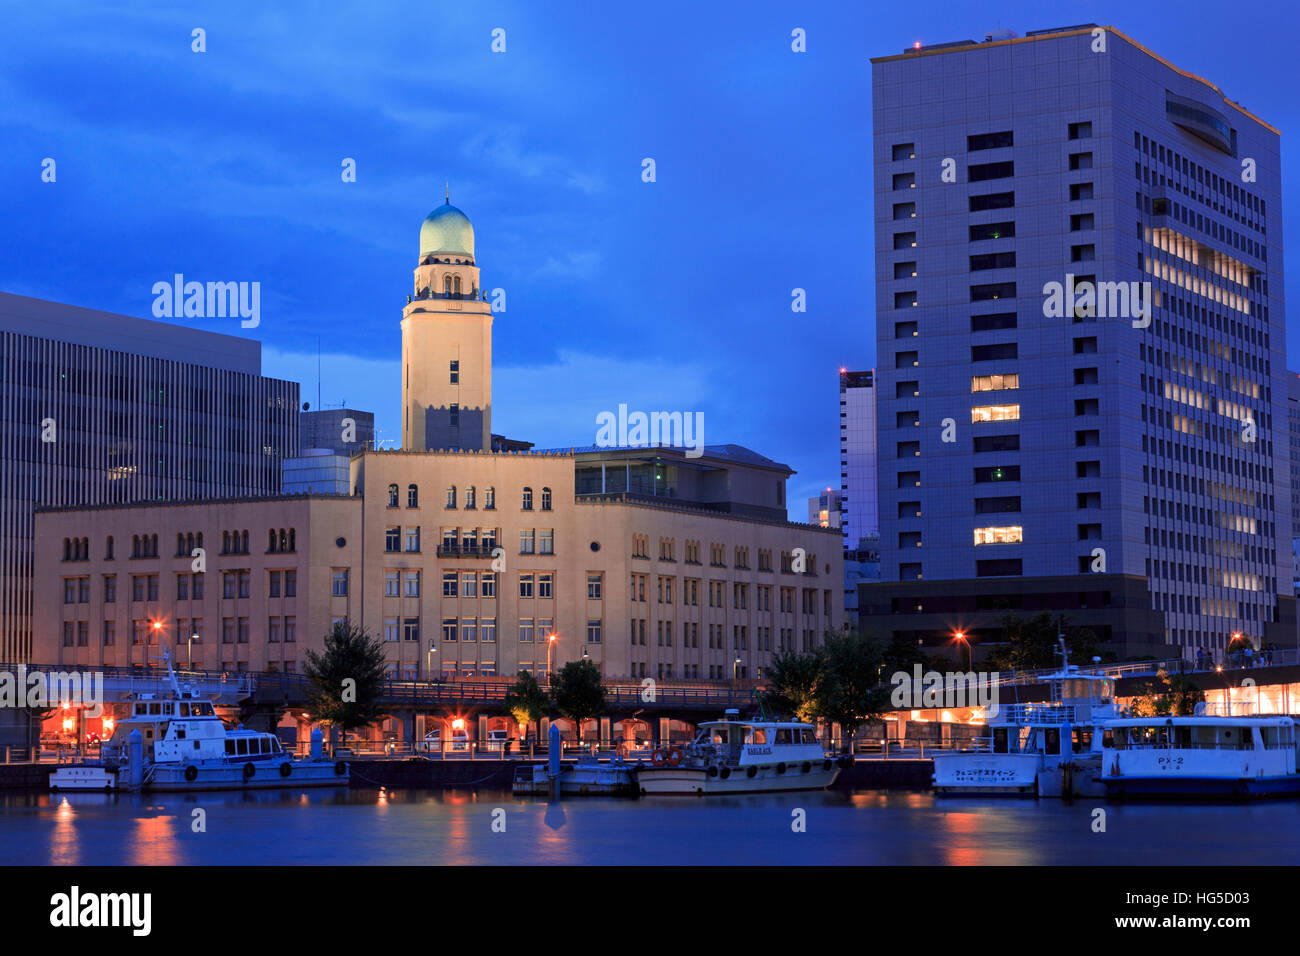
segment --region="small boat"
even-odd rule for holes
[[[641,764],[636,771],[636,787],[641,795],[679,795],[751,794],[825,789],[833,784],[841,769],[853,764],[852,756],[827,757],[811,723],[740,719],[738,710],[728,710],[723,719],[700,723],[697,737],[686,745],[654,750],[649,765]]]
[[[1102,782],[1109,798],[1249,798],[1300,794],[1294,721],[1288,716],[1213,716],[1204,704],[1198,704],[1195,716],[1128,718],[1108,722],[1104,749]]]
[[[617,758],[605,762],[586,757],[575,764],[561,766],[559,780],[561,796],[615,795],[635,794],[635,765]],[[551,781],[546,763],[516,767],[512,788],[514,795],[546,796],[551,792]]]
[[[961,751],[934,754],[932,783],[936,794],[1000,794],[1041,797],[1101,796],[1102,735],[1099,727],[1116,716],[1113,678],[1082,673],[1063,653],[1063,669],[1046,676],[1051,698],[1047,702],[1003,705],[988,725],[989,734]]]
[[[165,653],[172,690],[166,694],[138,693],[131,696],[132,714],[117,721],[112,737],[101,748],[99,759],[58,767],[49,777],[49,790],[114,790],[191,791],[225,789],[256,789],[346,785],[349,779],[348,764],[316,758],[299,760],[284,751],[277,735],[242,729],[227,730],[210,701],[200,699],[191,688],[181,689]]]

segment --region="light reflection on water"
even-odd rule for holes
[[[711,798],[580,798],[554,805],[497,791],[321,790],[190,794],[0,793],[0,864],[136,865],[363,864],[873,864],[1029,865],[1044,864],[1294,864],[1300,861],[1300,801],[1283,801],[1242,805],[1117,805],[1091,800],[1074,802],[979,798],[936,798],[928,793],[895,791],[824,792]],[[1094,807],[1106,807],[1106,833],[1093,832]],[[205,832],[191,828],[195,808],[205,810]],[[494,809],[504,809],[505,832],[493,832]],[[805,810],[806,832],[793,832],[797,809]]]

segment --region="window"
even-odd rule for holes
[[[1002,131],[968,136],[968,151],[975,151],[1013,146],[1013,131]]]
[[[973,376],[971,380],[971,393],[987,391],[1018,389],[1018,373],[1008,373],[991,375]]]
[[[482,618],[479,623],[479,627],[480,641],[484,643],[494,643],[496,640],[496,618]]]
[[[400,597],[400,572],[396,570],[385,570],[384,593],[384,597]]]
[[[106,575],[104,578],[104,603],[115,603],[116,597],[116,575]],[[184,599],[179,594],[177,599]],[[184,579],[184,574],[179,577]]]
[[[390,484],[388,487],[388,502],[387,507],[392,508],[398,508],[398,498],[399,492],[398,485],[394,484]]]
[[[296,597],[296,586],[297,574],[296,570],[286,570],[284,573],[284,596],[287,598]],[[202,589],[201,585],[202,581],[201,576],[196,576],[194,591],[194,595],[196,599],[200,598]]]
[[[589,600],[601,600],[602,596],[602,573],[588,573],[587,578],[587,596]]]
[[[554,554],[554,533],[553,529],[541,529],[539,533],[539,553],[546,555]]]
[[[455,572],[444,572],[442,576],[442,593],[444,597],[457,597],[457,576]]]
[[[1004,282],[975,285],[970,287],[970,300],[973,302],[998,300],[1016,297],[1016,282]]]
[[[458,427],[459,423],[459,407],[458,403],[451,403],[448,407],[449,425],[453,427]]]
[[[913,143],[904,143],[902,144],[895,144],[892,148],[892,157],[893,161],[899,161],[915,158],[915,148]]]
[[[456,642],[458,637],[457,618],[442,618],[442,639],[446,642]]]
[[[409,597],[419,597],[420,593],[420,570],[408,570],[403,573],[404,596]]]
[[[1015,237],[1015,222],[1001,222],[978,225],[970,225],[969,230],[969,241],[977,241]]]
[[[418,618],[405,618],[403,621],[403,641],[406,642],[418,643],[420,636]]]
[[[593,644],[597,644],[601,643],[602,622],[599,619],[587,621],[586,638],[587,643]]]
[[[418,553],[420,550],[420,529],[417,525],[417,527],[405,529],[405,549],[407,553]]]
[[[521,573],[519,577],[519,596],[522,598],[530,598],[534,597],[534,587],[535,579],[533,574],[529,573]]]
[[[296,617],[284,617],[284,643],[296,643]],[[196,632],[198,629],[198,622],[196,622]]]
[[[534,529],[524,529],[520,531],[520,554],[531,554],[535,553],[535,533]]]
[[[481,597],[496,597],[496,576],[494,572],[483,572],[481,580]]]
[[[523,510],[529,511],[533,509],[533,493],[531,487],[524,487],[522,494],[522,501],[521,506]]]
[[[985,483],[1009,481],[1020,481],[1020,466],[1015,464],[1010,466],[1002,466],[980,467],[974,469],[974,483]]]
[[[1006,527],[987,527],[974,529],[974,545],[980,545],[1014,543],[1022,543],[1022,526],[1008,526]]]
[[[408,485],[408,497],[407,508],[417,508],[419,504],[419,499],[418,486],[412,483]]]
[[[546,511],[552,510],[552,493],[550,487],[543,487],[541,494],[541,510]]]
[[[974,438],[974,452],[979,453],[1009,451],[1020,450],[1020,436],[1016,434],[1004,434],[979,437]]]
[[[1018,358],[1018,347],[1016,342],[971,346],[971,362],[1001,360],[1012,360]]]
[[[477,620],[474,618],[466,618],[461,620],[460,629],[462,642],[477,642]]]
[[[445,509],[456,509],[456,490],[455,486],[448,486],[445,493]]]
[[[483,496],[484,504],[483,506],[485,510],[495,510],[495,492],[494,487],[489,486],[485,488]]]
[[[338,597],[348,596],[348,569],[334,569],[332,572],[332,595]]]
[[[449,364],[449,384],[459,384],[459,360],[451,360]]]
[[[462,572],[461,577],[461,597],[477,597],[477,574],[474,572]]]
[[[464,508],[468,510],[472,510],[476,508],[476,490],[474,486],[470,486],[466,488],[464,496]]]
[[[992,331],[1002,329],[1013,329],[1017,327],[1017,315],[1013,312],[1007,313],[996,313],[984,315],[971,316],[971,332]]]
[[[1003,192],[969,197],[969,212],[975,212],[1015,207],[1014,192]]]
[[[969,256],[969,267],[971,272],[1008,268],[1014,268],[1016,264],[1016,255],[1014,251],[1010,251]]]
[[[391,553],[400,551],[401,530],[400,526],[390,526],[386,528],[385,539],[385,551]]]
[[[387,642],[394,642],[398,641],[400,636],[399,619],[395,617],[388,617],[384,619],[384,640]]]
[[[997,405],[979,406],[971,408],[971,424],[986,422],[1020,420],[1020,407],[1017,403],[1013,405]]]
[[[534,638],[534,618],[519,618],[519,641],[522,643],[532,643]]]
[[[240,571],[238,574],[238,596],[242,599],[246,599],[250,597],[250,591],[251,573],[248,571]],[[151,599],[156,599],[156,577],[151,576],[150,581],[150,589]]]
[[[538,588],[538,592],[537,596],[540,598],[553,598],[553,574],[549,573],[540,573],[537,578]]]
[[[995,179],[1012,177],[1014,173],[1014,163],[1010,161],[971,165],[968,172],[968,181],[973,183]]]

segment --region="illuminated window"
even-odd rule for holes
[[[1017,543],[1022,542],[1022,526],[1009,526],[1007,527],[974,528],[974,545]]]
[[[1020,405],[1001,405],[979,406],[971,408],[971,420],[974,423],[1019,420],[1020,416]]]
[[[1014,389],[1019,389],[1019,377],[1017,373],[973,376],[971,382],[971,393],[986,391]]]

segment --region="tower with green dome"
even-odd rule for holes
[[[447,201],[428,215],[421,224],[418,264],[414,272],[414,291],[403,311],[402,336],[403,449],[419,451],[444,449],[491,450],[491,308],[481,292],[475,257],[474,227],[463,212]]]

